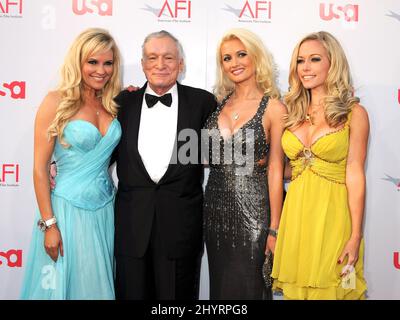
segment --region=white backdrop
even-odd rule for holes
[[[400,0],[275,0],[269,1],[223,0],[0,0],[0,199],[0,299],[18,299],[31,233],[36,202],[32,183],[33,143],[33,120],[38,107],[45,94],[57,85],[59,68],[72,41],[85,28],[98,26],[109,29],[116,39],[123,54],[124,84],[140,85],[145,81],[140,65],[141,43],[148,33],[164,29],[168,30],[181,40],[186,54],[187,71],[182,83],[211,90],[215,76],[215,49],[220,36],[230,27],[248,28],[258,34],[273,54],[280,71],[279,83],[283,94],[287,88],[287,80],[290,57],[293,47],[302,36],[313,31],[325,30],[334,34],[341,42],[348,56],[358,95],[369,113],[371,129],[367,168],[367,190],[365,232],[365,274],[368,284],[369,299],[400,299],[400,176],[400,150],[397,135],[400,118],[400,45],[398,38],[400,27]],[[208,273],[205,255],[203,261],[200,297],[208,299]]]

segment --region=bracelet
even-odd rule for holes
[[[47,220],[39,219],[39,221],[37,223],[39,229],[43,232],[50,228],[53,225],[57,223],[57,220],[55,216],[53,216],[53,217]]]
[[[276,229],[268,228],[268,235],[270,235],[276,238],[278,234],[278,229]]]

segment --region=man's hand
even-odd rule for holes
[[[140,88],[140,87],[129,85],[128,87],[124,88],[124,90],[128,90],[130,92],[138,91]]]

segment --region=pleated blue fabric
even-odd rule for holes
[[[52,207],[62,238],[64,250],[64,257],[59,256],[56,263],[46,253],[44,247],[44,233],[37,228],[36,222],[40,217],[38,210],[36,214],[29,253],[25,266],[25,275],[22,286],[21,299],[55,299],[59,300],[70,299],[76,300],[97,299],[114,299],[114,207],[115,188],[108,172],[110,157],[121,136],[121,128],[118,120],[114,119],[103,137],[100,132],[92,123],[84,120],[71,120],[64,129],[64,139],[70,145],[67,149],[56,141],[54,155],[57,165],[56,187],[52,192],[51,197]]]

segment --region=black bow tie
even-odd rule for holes
[[[170,107],[172,103],[172,95],[169,93],[166,94],[162,96],[156,96],[146,93],[145,96],[146,103],[149,109],[150,108],[151,108],[159,101],[163,104],[168,107]]]

